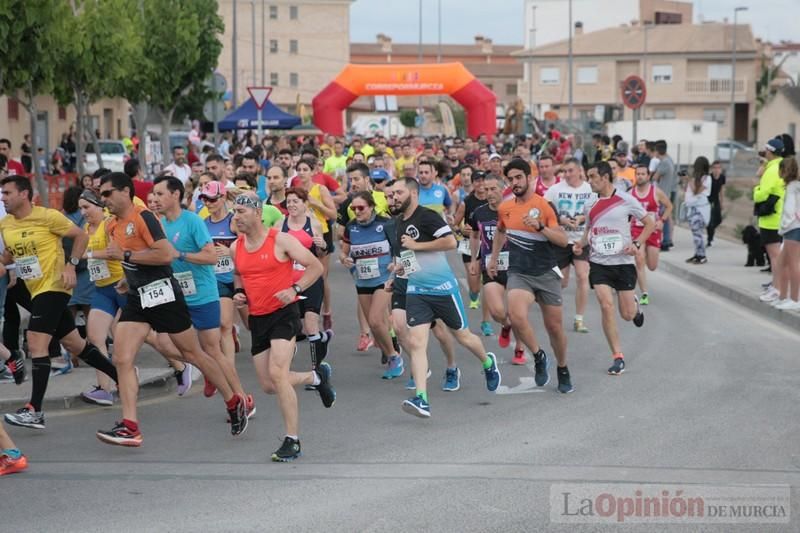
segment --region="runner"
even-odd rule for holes
[[[568,286],[570,271],[570,265],[574,265],[576,277],[576,295],[575,300],[576,312],[573,323],[574,331],[587,334],[589,330],[584,323],[584,315],[587,303],[589,290],[589,274],[588,249],[580,256],[574,256],[572,245],[582,237],[585,223],[584,206],[592,202],[595,196],[590,185],[581,179],[580,164],[577,159],[569,158],[564,162],[565,180],[556,184],[546,192],[545,199],[555,206],[560,226],[566,231],[568,238],[568,245],[564,247],[553,247],[557,264],[563,275],[561,285],[563,290]]]
[[[501,325],[501,332],[498,341],[501,348],[506,348],[510,345],[511,324],[504,300],[507,282],[508,256],[508,245],[504,245],[498,256],[497,274],[495,278],[490,278],[485,270],[491,255],[492,245],[497,226],[497,210],[502,200],[502,186],[501,181],[497,176],[490,174],[485,177],[483,181],[486,196],[487,204],[479,207],[473,212],[470,222],[472,228],[471,237],[471,257],[470,270],[481,275],[484,293],[485,307],[490,313],[493,319]],[[512,361],[513,365],[524,365],[526,361],[524,350],[521,343],[517,340]]]
[[[416,387],[416,394],[403,403],[403,411],[419,417],[431,417],[426,384],[428,368],[427,344],[431,321],[439,318],[453,333],[459,343],[475,355],[482,362],[488,391],[494,392],[500,384],[501,378],[494,354],[486,352],[481,339],[469,330],[457,282],[449,266],[445,251],[456,248],[456,242],[451,229],[444,220],[419,205],[419,184],[413,179],[397,180],[393,188],[395,212],[399,216],[398,227],[401,267],[408,277],[406,309],[409,328],[406,347],[410,355],[412,372]]]
[[[581,255],[585,246],[590,246],[590,285],[594,289],[601,308],[603,329],[612,353],[613,363],[607,372],[611,375],[618,375],[624,372],[625,364],[614,312],[613,289],[617,292],[620,317],[624,320],[631,321],[639,328],[645,322],[635,292],[637,277],[634,256],[654,230],[655,223],[638,201],[628,194],[616,191],[612,179],[613,174],[609,163],[601,161],[588,170],[589,182],[594,192],[598,194],[598,200],[586,209],[586,225],[584,236],[573,246],[575,255]],[[644,223],[642,230],[635,241],[631,236],[630,216]]]
[[[527,319],[530,307],[535,301],[539,304],[544,324],[557,360],[558,392],[569,393],[574,391],[567,365],[567,341],[562,322],[562,303],[560,274],[551,245],[564,247],[568,241],[567,234],[559,226],[555,212],[547,202],[535,192],[535,182],[528,163],[516,157],[510,161],[503,170],[510,183],[515,199],[502,202],[498,209],[498,224],[487,269],[489,276],[495,278],[498,272],[498,262],[500,253],[507,240],[509,245],[508,283],[508,311],[515,337],[525,345],[533,355],[535,370],[535,383],[542,388],[550,381],[547,355],[539,344],[533,328]]]
[[[446,187],[438,182],[438,165],[435,161],[427,160],[423,160],[418,163],[419,205],[432,210],[439,214],[444,218],[450,217],[451,222],[454,208],[450,195]]]
[[[294,386],[306,384],[315,385],[325,407],[332,407],[337,396],[330,382],[332,370],[328,362],[322,362],[314,371],[301,373],[290,371],[290,365],[295,352],[295,338],[301,329],[298,296],[310,287],[322,275],[322,266],[312,253],[296,240],[274,228],[266,229],[261,222],[262,205],[255,194],[251,192],[237,196],[234,207],[234,223],[239,236],[231,251],[235,266],[234,277],[235,289],[234,302],[238,305],[248,304],[250,310],[249,323],[252,339],[251,351],[257,376],[262,389],[268,394],[276,394],[286,429],[283,445],[271,455],[273,461],[289,461],[301,456],[298,419],[298,404]],[[293,283],[294,263],[304,266],[300,279]]]
[[[32,361],[31,379],[32,387],[30,402],[15,413],[5,415],[5,420],[12,425],[36,429],[45,429],[45,420],[42,405],[49,379],[51,368],[48,346],[53,338],[57,338],[69,353],[108,375],[112,380],[117,381],[117,370],[96,347],[82,338],[76,329],[73,317],[67,307],[72,289],[76,283],[75,268],[84,254],[89,236],[58,211],[33,205],[31,201],[33,192],[30,180],[22,176],[13,176],[2,179],[2,198],[7,214],[0,222],[0,233],[6,248],[2,260],[3,265],[15,264],[17,276],[24,281],[32,300],[18,303],[31,313],[27,331],[28,350]],[[19,352],[15,349],[6,363],[16,377],[24,364]],[[71,257],[66,265],[62,243],[63,238],[73,238]]]
[[[354,195],[350,201],[350,207],[356,212],[356,219],[347,223],[342,240],[340,263],[349,268],[354,278],[360,307],[365,310],[369,326],[378,346],[386,357],[388,365],[382,379],[393,379],[401,376],[404,372],[403,359],[394,343],[390,331],[388,311],[391,299],[390,294],[383,290],[389,275],[388,269],[396,250],[396,231],[393,220],[376,214],[376,206],[373,196],[367,191],[360,191]]]
[[[136,355],[151,329],[168,335],[179,351],[183,360],[197,367],[221,392],[231,421],[231,434],[236,435],[243,433],[247,426],[245,399],[233,392],[217,362],[201,349],[182,290],[177,280],[173,278],[171,264],[180,254],[170,245],[156,216],[146,209],[133,205],[133,188],[130,178],[121,173],[112,173],[103,177],[101,184],[101,196],[113,217],[105,223],[110,242],[106,250],[107,259],[122,261],[125,278],[118,286],[121,290],[127,290],[127,300],[116,329],[114,361],[120,375],[118,384],[123,418],[110,430],[97,432],[98,439],[109,444],[128,446],[140,446],[143,440],[139,427],[136,402],[138,391],[138,384],[133,365]],[[154,189],[159,207],[162,201],[158,194],[158,190],[166,188],[166,182],[160,182]],[[199,254],[192,253],[190,258],[195,259]]]
[[[655,220],[654,230],[646,240],[646,244],[637,250],[636,259],[637,278],[641,294],[639,301],[640,305],[644,306],[649,304],[649,299],[646,270],[654,271],[657,269],[662,242],[662,233],[663,223],[671,217],[673,206],[667,195],[651,182],[651,176],[646,166],[640,165],[635,167],[636,186],[630,193]],[[631,238],[640,242],[640,238],[644,225],[640,220],[632,219],[631,224]]]
[[[540,156],[538,162],[538,177],[536,177],[535,188],[535,192],[540,196],[544,197],[549,188],[560,182],[559,178],[556,174],[556,169],[554,163],[553,157],[545,153],[544,155]]]

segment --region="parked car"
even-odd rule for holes
[[[114,172],[123,172],[125,162],[130,158],[123,142],[114,140],[100,140],[98,143],[100,147],[100,153],[102,157],[104,167]],[[84,171],[90,174],[96,171],[99,167],[99,163],[92,143],[88,143],[85,148],[84,155]]]
[[[751,147],[737,141],[728,140],[718,141],[716,148],[716,158],[722,162],[730,162],[733,156],[738,160],[742,156],[746,156],[746,159],[757,156],[755,150]],[[736,154],[741,152],[741,156]]]

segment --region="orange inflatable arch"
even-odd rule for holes
[[[467,134],[474,139],[483,133],[491,140],[496,129],[496,95],[469,72],[461,62],[437,64],[358,65],[348,64],[334,80],[312,99],[314,123],[323,132],[335,135],[344,135],[344,121],[342,111],[361,95],[410,95],[447,94],[465,108],[467,117]]]

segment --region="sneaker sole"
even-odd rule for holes
[[[45,424],[37,424],[23,423],[10,418],[7,416],[3,417],[7,423],[14,426],[27,428],[34,429],[41,429],[41,430],[45,429]]]
[[[526,358],[512,358],[511,363],[513,365],[522,366],[528,363]]]
[[[494,367],[498,377],[497,384],[492,390],[489,386],[487,382],[487,390],[490,392],[495,392],[499,388],[502,383],[502,376],[499,369],[497,358],[495,354],[491,354],[494,363]],[[484,377],[485,375],[485,369],[484,371]]]
[[[140,447],[144,439],[132,440],[134,439],[119,439],[98,433],[96,433],[97,438],[102,442],[107,444],[128,447]]]
[[[402,404],[402,410],[407,413],[420,418],[430,418],[430,412],[419,409],[414,405],[407,401]]]
[[[278,462],[283,463],[290,462],[302,456],[302,452],[299,452],[298,454],[292,457],[286,458],[282,458],[274,454],[270,457],[273,462]]]
[[[608,375],[614,376],[618,376],[625,372],[625,370],[624,368],[618,371],[608,371]]]
[[[573,386],[572,387],[571,385],[569,390],[563,390],[561,389],[561,385],[559,385],[559,386],[557,389],[559,393],[566,394],[572,393],[575,390]]]
[[[113,406],[113,401],[103,400],[98,400],[82,395],[81,394],[81,399],[86,403],[95,405],[104,406]]]

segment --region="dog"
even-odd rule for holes
[[[758,229],[752,225],[747,225],[742,232],[742,242],[747,245],[748,252],[746,264],[743,266],[748,267],[758,266],[763,267],[766,263],[766,251],[761,242],[760,235]]]

